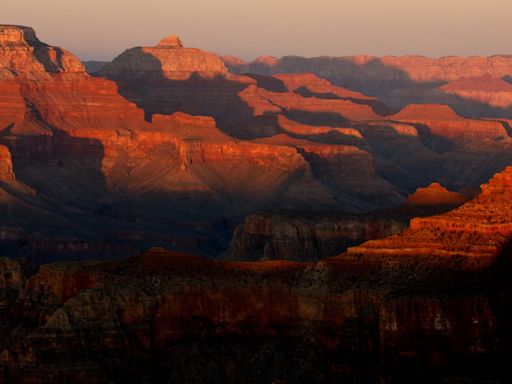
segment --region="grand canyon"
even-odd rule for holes
[[[388,56],[259,57],[251,62],[190,47],[176,35],[164,36],[152,46],[128,47],[111,61],[82,61],[69,50],[41,41],[32,27],[4,24],[0,32],[0,383],[355,383],[506,383],[511,375],[508,361],[512,352],[512,133],[512,55],[460,57]]]

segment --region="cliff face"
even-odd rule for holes
[[[332,215],[306,217],[292,213],[286,214],[257,213],[247,216],[244,223],[235,229],[229,249],[225,255],[226,259],[237,260],[267,260],[280,259],[298,261],[307,261],[320,259],[338,254],[346,250],[347,246],[356,244],[371,239],[388,236],[407,227],[408,221],[406,217],[387,218],[368,215],[356,217],[358,216],[333,217]]]
[[[512,159],[506,121],[467,119],[441,107],[409,107],[396,114],[375,98],[334,84],[308,73],[267,76],[252,74],[246,76],[230,74],[216,55],[184,47],[179,38],[170,36],[154,47],[135,48],[124,53],[100,73],[116,82],[86,74],[82,65],[69,52],[40,42],[31,28],[2,26],[0,97],[0,144],[8,149],[1,152],[0,177],[12,185],[2,187],[2,225],[13,233],[25,233],[24,237],[10,243],[9,252],[36,260],[40,254],[51,256],[60,240],[64,249],[83,249],[85,243],[97,254],[109,249],[125,249],[128,254],[151,245],[204,244],[209,254],[219,254],[225,245],[228,229],[214,230],[218,222],[233,222],[250,211],[312,207],[319,210],[358,212],[399,205],[410,190],[437,180],[452,189],[478,185]],[[263,66],[276,60],[261,60]]]
[[[158,45],[154,47],[146,47],[142,48],[138,47],[128,50],[103,67],[100,72],[103,76],[110,77],[137,77],[142,76],[143,78],[152,77],[157,80],[162,76],[167,79],[176,80],[186,80],[193,76],[197,76],[203,78],[210,78],[227,75],[227,70],[223,62],[217,55],[194,48],[184,48],[182,43],[178,36],[173,35],[166,38],[162,39]]]
[[[15,176],[13,170],[12,160],[11,155],[9,150],[6,146],[0,145],[0,180],[8,182],[14,180]]]
[[[29,280],[16,301],[9,301],[9,311],[19,319],[37,319],[19,329],[4,347],[1,357],[3,379],[12,382],[49,382],[58,376],[66,381],[97,383],[125,381],[128,376],[137,381],[185,380],[194,383],[214,379],[219,381],[248,383],[254,380],[277,380],[321,382],[350,378],[355,382],[414,380],[422,382],[444,379],[456,379],[472,374],[467,365],[470,360],[472,369],[487,373],[486,379],[500,379],[504,373],[502,362],[508,341],[505,330],[507,315],[500,309],[510,304],[510,295],[502,294],[497,299],[484,269],[466,279],[459,274],[461,264],[423,264],[421,273],[415,264],[385,265],[334,259],[316,263],[293,263],[282,261],[250,263],[210,261],[184,254],[154,249],[134,258],[122,262],[91,264],[57,264],[45,266]],[[483,280],[476,293],[467,293],[476,276]],[[202,361],[209,361],[209,369],[202,370]],[[279,364],[273,364],[270,356],[279,358]],[[255,374],[247,379],[247,369]],[[498,284],[497,274],[491,284]],[[301,369],[297,372],[296,365],[299,360]]]
[[[265,260],[280,259],[298,261],[306,261],[320,259],[337,255],[354,246],[369,240],[384,238],[404,230],[409,226],[410,220],[416,217],[430,216],[448,211],[468,202],[469,198],[459,193],[449,191],[438,183],[433,183],[425,188],[419,188],[409,196],[404,204],[396,208],[388,210],[372,211],[357,215],[322,213],[318,212],[309,214],[303,211],[253,213],[247,216],[244,222],[235,229],[230,246],[224,257],[231,260]]]
[[[32,28],[19,26],[0,25],[0,79],[8,79],[21,76],[33,79],[49,78],[48,73],[59,73],[63,72],[81,74],[85,72],[85,69],[79,60],[67,51],[62,49],[49,46],[41,42],[36,36],[35,32]]]
[[[249,67],[240,69],[239,76],[224,72],[213,78],[194,77],[174,81],[163,75],[164,67],[172,68],[179,60],[161,55],[162,60],[156,60],[154,70],[141,71],[135,76],[123,75],[122,68],[113,66],[101,75],[116,80],[123,95],[137,103],[145,111],[147,119],[156,114],[169,114],[179,110],[195,115],[209,115],[214,117],[220,130],[233,137],[247,139],[276,137],[283,133],[298,139],[328,144],[354,145],[370,153],[377,173],[410,193],[420,186],[436,181],[446,183],[451,189],[480,184],[509,162],[506,154],[510,143],[505,139],[509,137],[507,122],[464,118],[445,105],[410,106],[398,113],[375,98],[356,91],[360,89],[349,83],[345,89],[324,79],[332,79],[325,73],[305,69],[301,71],[281,67],[279,63],[287,61],[268,58],[257,62],[262,66],[273,66],[272,76],[267,72]],[[355,71],[369,83],[377,85],[379,76],[371,73],[380,69],[370,58],[354,58],[350,68],[345,68],[347,78],[353,78]],[[148,48],[161,52],[175,52],[186,48],[160,46]],[[422,75],[410,85],[423,90],[421,81],[436,82]],[[449,60],[440,67],[473,65],[471,60],[455,64]],[[117,61],[120,66],[133,62],[121,54]],[[412,71],[415,65],[429,66],[421,60],[407,64]],[[333,60],[331,64],[335,68],[344,60]],[[369,68],[359,73],[356,67],[365,65]],[[487,163],[489,169],[480,167],[481,162]],[[401,77],[395,74],[392,78],[398,81]],[[415,98],[406,97],[408,104]],[[159,55],[155,53],[148,56],[154,58]],[[434,70],[440,74],[445,69]],[[407,105],[397,103],[402,108]]]
[[[282,380],[319,383],[349,378],[354,382],[432,382],[481,377],[488,381],[502,381],[508,372],[507,359],[511,337],[508,328],[512,298],[508,277],[510,269],[508,244],[511,238],[509,201],[512,184],[512,168],[508,168],[482,187],[482,194],[456,209],[440,215],[413,219],[410,229],[384,239],[370,241],[339,256],[314,263],[297,263],[287,261],[235,262],[208,260],[187,254],[154,249],[124,261],[95,263],[61,263],[46,265],[26,281],[15,262],[4,260],[2,288],[8,290],[3,306],[10,315],[0,332],[2,379],[11,382],[50,382],[58,377],[65,381],[97,383],[125,381],[129,377],[137,381],[157,382],[175,380],[195,383],[213,379],[225,382],[251,383],[255,380]],[[268,247],[275,251],[294,252],[294,243],[283,241],[294,230],[300,240],[311,236],[310,231],[327,243],[330,229],[321,225],[308,228],[259,216],[247,221],[244,230],[253,234],[282,233]],[[360,237],[361,226],[338,224],[339,235]],[[210,368],[202,370],[202,362],[208,362]],[[256,372],[248,379],[246,371]],[[274,365],[270,356],[280,360]],[[297,248],[308,248],[306,242]]]
[[[470,258],[477,264],[483,264],[495,262],[497,256],[503,249],[507,249],[512,231],[512,224],[510,220],[510,206],[509,202],[512,168],[508,167],[502,172],[498,174],[487,184],[482,186],[482,193],[476,198],[456,209],[440,215],[413,219],[409,229],[399,234],[380,240],[374,240],[348,250],[348,255],[367,255],[371,258],[377,258],[381,255],[387,257],[396,257],[400,259],[420,255],[447,258],[457,256]]]

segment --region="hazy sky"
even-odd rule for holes
[[[263,54],[278,56],[293,54],[305,56],[329,55],[338,56],[364,53],[376,55],[395,54],[420,54],[428,56],[457,55],[488,55],[512,52],[512,0],[257,0],[11,0],[2,0],[0,23],[29,25],[35,28],[42,41],[69,49],[83,59],[111,59],[130,46],[155,45],[162,37],[174,33],[180,35],[186,46],[201,48],[221,54],[230,54],[249,60]]]

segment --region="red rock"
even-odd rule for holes
[[[358,56],[306,58],[291,56],[270,60],[259,58],[250,63],[234,62],[229,63],[230,69],[246,73],[299,73],[310,72],[341,85],[352,83],[360,85],[366,89],[373,89],[371,82],[377,79],[377,86],[387,80],[393,88],[401,88],[404,84],[446,82],[469,77],[477,77],[489,75],[495,78],[501,78],[512,74],[512,60],[511,56],[471,57],[459,57],[455,56],[443,57],[437,59],[420,56],[391,56],[377,57],[365,55]]]
[[[508,242],[512,233],[511,209],[509,199],[512,183],[512,166],[508,168],[497,175],[487,184],[482,186],[482,192],[478,197],[455,209],[446,213],[430,217],[416,218],[411,221],[410,228],[402,233],[380,240],[370,241],[361,245],[347,250],[349,255],[363,255],[383,260],[393,257],[399,258],[422,256],[428,256],[436,258],[464,257],[470,265],[472,259],[476,265],[487,266],[494,262],[503,248]]]
[[[448,94],[457,96],[462,99],[460,103],[470,101],[490,107],[505,108],[512,106],[512,85],[500,78],[495,78],[488,74],[483,76],[470,78],[462,78],[451,82],[440,87],[439,89]]]
[[[48,73],[58,73],[62,72],[73,73],[79,75],[85,73],[85,69],[79,60],[67,51],[60,48],[51,47],[39,41],[33,29],[28,27],[4,25],[0,25],[0,79],[8,79],[20,76],[31,78],[49,78]]]
[[[102,76],[113,78],[118,78],[122,76],[130,77],[136,79],[142,75],[146,77],[150,76],[157,80],[161,77],[173,80],[185,80],[197,75],[202,78],[211,78],[227,75],[227,70],[223,62],[217,55],[194,48],[184,48],[179,37],[173,35],[163,39],[156,47],[138,47],[127,50],[117,57],[110,63],[104,66],[99,72]]]
[[[390,117],[391,119],[414,124],[423,124],[428,128],[433,135],[439,136],[455,140],[468,140],[491,139],[503,138],[509,136],[503,125],[498,122],[467,119],[456,114],[449,106],[445,105],[428,104],[420,105],[415,104],[406,107],[398,113]]]
[[[408,204],[417,205],[449,205],[458,206],[468,201],[468,197],[456,192],[451,192],[438,183],[433,183],[424,188],[418,188],[413,194],[408,197],[407,202]]]
[[[304,97],[292,92],[283,93],[270,91],[254,86],[252,86],[245,89],[240,95],[245,101],[255,100],[258,96],[261,103],[267,107],[265,108],[260,107],[256,109],[253,104],[252,106],[260,115],[269,112],[278,112],[281,110],[299,110],[308,112],[327,113],[332,113],[337,114],[341,117],[353,120],[369,120],[381,118],[374,112],[370,106],[358,104],[348,100],[332,100],[313,97]]]
[[[183,48],[183,44],[180,38],[176,35],[171,35],[169,36],[164,38],[159,42],[158,46],[164,47],[177,48]]]
[[[5,182],[9,182],[15,180],[15,176],[13,170],[12,160],[10,152],[8,148],[4,145],[0,145],[0,180]]]

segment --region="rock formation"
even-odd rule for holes
[[[28,27],[4,25],[0,25],[0,79],[8,79],[21,76],[32,79],[45,78],[49,78],[49,73],[84,73],[85,69],[79,60],[67,51],[60,48],[51,47],[39,41],[33,29]]]
[[[8,148],[4,145],[0,145],[0,180],[5,182],[14,181],[15,177],[13,170],[12,160],[10,152]]]
[[[212,261],[181,253],[154,249],[122,262],[79,264],[75,263],[55,264],[42,267],[6,306],[17,320],[4,323],[10,338],[8,343],[0,336],[3,348],[0,361],[2,379],[14,382],[41,382],[58,377],[65,381],[97,383],[130,380],[152,382],[172,380],[195,382],[214,379],[226,382],[249,383],[246,372],[254,372],[253,379],[302,381],[319,383],[347,378],[360,382],[456,379],[474,374],[468,367],[484,373],[486,378],[501,379],[506,372],[504,363],[510,337],[505,328],[510,315],[505,309],[512,301],[509,293],[498,295],[490,288],[506,281],[506,275],[488,275],[485,269],[479,269],[467,279],[459,274],[462,263],[450,263],[454,258],[441,256],[441,265],[392,264],[380,266],[364,260],[354,261],[349,258],[336,258],[316,263],[295,263],[280,261],[252,263]],[[471,291],[476,277],[482,282],[475,291]],[[279,365],[272,364],[268,357],[279,358]],[[201,370],[202,361],[208,361],[209,369]],[[25,321],[23,327],[16,321]]]
[[[445,105],[426,104],[420,105],[413,104],[406,107],[398,113],[392,116],[391,119],[414,124],[420,124],[428,128],[431,134],[453,140],[476,139],[495,139],[509,137],[504,125],[498,122],[466,119],[456,114],[449,106]]]
[[[273,74],[310,72],[328,80],[335,84],[378,97],[387,104],[401,109],[409,103],[447,104],[463,115],[475,117],[505,117],[510,115],[506,81],[512,74],[512,60],[510,56],[474,57],[459,57],[453,56],[436,59],[419,56],[393,56],[377,57],[361,55],[363,56],[306,58],[291,56],[270,60],[261,60],[257,59],[250,63],[230,57],[223,58],[230,71],[237,73],[257,73],[269,75]],[[469,91],[468,86],[474,89]]]
[[[2,180],[13,181],[15,168],[18,184],[2,193],[10,214],[3,218],[3,225],[15,232],[20,228],[31,228],[9,248],[13,254],[31,254],[30,258],[35,264],[61,257],[54,237],[57,232],[64,249],[76,249],[76,258],[82,258],[87,246],[94,254],[113,249],[131,254],[149,241],[156,245],[173,244],[196,244],[212,237],[211,224],[263,207],[318,204],[318,208],[360,210],[400,202],[403,198],[376,173],[371,154],[354,146],[318,143],[307,139],[283,143],[276,139],[265,141],[236,139],[223,132],[211,117],[194,116],[175,111],[166,116],[153,114],[150,123],[144,119],[145,112],[119,94],[115,83],[105,79],[89,76],[76,58],[67,52],[40,42],[31,28],[3,26],[4,42],[0,55],[4,76],[0,82],[0,142],[2,147]],[[146,78],[150,90],[172,91],[171,97],[182,97],[184,88],[191,90],[194,103],[181,104],[184,110],[206,107],[232,117],[248,116],[244,123],[258,131],[272,122],[271,130],[279,129],[273,117],[256,118],[249,107],[229,108],[232,101],[241,102],[238,94],[241,89],[258,82],[252,78],[229,75],[217,56],[194,49],[181,48],[176,38],[169,38],[156,47],[129,52],[111,65],[109,71],[125,76],[124,69],[138,73],[127,79]],[[174,72],[202,73],[199,80],[194,78],[176,93],[176,80],[167,79],[173,87],[167,88],[162,81],[162,72],[172,77]],[[132,55],[142,51],[145,58],[158,58],[157,65],[150,68]],[[125,234],[110,247],[91,239],[110,238],[113,234]],[[204,85],[212,84],[226,97],[204,93]],[[297,108],[311,97],[288,92],[284,97],[298,98]],[[359,180],[350,169],[356,163],[365,167]],[[169,223],[182,220],[191,222],[186,229]],[[56,66],[50,65],[52,51],[59,54]],[[358,105],[348,100],[337,100],[340,105]],[[310,183],[311,193],[303,193],[304,183]],[[341,131],[363,139],[357,131]],[[369,180],[368,190],[355,197]],[[147,96],[149,101],[160,97],[158,93]],[[362,107],[372,115],[370,106]],[[323,102],[311,99],[321,107]]]
[[[424,188],[419,188],[411,195],[407,198],[407,204],[412,205],[430,205],[434,206],[438,205],[455,206],[461,205],[469,200],[467,197],[460,193],[452,192],[448,190],[438,183],[433,183]]]
[[[425,256],[435,258],[463,257],[473,261],[477,265],[481,264],[486,265],[495,263],[502,251],[508,247],[512,233],[512,223],[510,219],[510,205],[509,201],[512,182],[512,167],[508,167],[502,172],[498,174],[487,184],[482,186],[482,192],[479,196],[458,208],[443,214],[429,217],[416,218],[411,221],[410,228],[403,232],[381,240],[372,240],[357,247],[349,248],[348,255],[389,258],[405,259],[409,257]]]
[[[501,78],[512,75],[512,58],[508,56],[476,57],[459,57],[453,56],[436,59],[419,56],[391,56],[377,57],[365,55],[360,56],[303,58],[294,56],[287,56],[280,59],[267,60],[257,59],[250,63],[227,57],[226,63],[231,70],[238,73],[263,73],[267,74],[286,73],[299,73],[310,72],[327,79],[338,85],[359,90],[367,94],[376,94],[410,85],[414,83],[432,84],[448,82],[467,77],[477,77],[487,75],[497,78]]]
[[[347,246],[354,245],[367,240],[388,236],[406,228],[408,224],[407,217],[389,217],[374,215],[357,216],[313,215],[309,216],[298,213],[255,213],[246,217],[245,222],[235,229],[229,249],[226,253],[225,258],[233,260],[270,260],[279,259],[297,261],[310,261],[336,255],[346,250]]]
[[[404,204],[394,209],[386,210],[372,211],[357,215],[325,213],[318,212],[308,213],[304,210],[281,212],[259,212],[248,215],[243,223],[236,227],[228,250],[223,257],[232,260],[268,260],[279,259],[297,261],[308,261],[326,258],[345,252],[349,248],[369,240],[384,238],[404,230],[409,226],[410,220],[416,217],[431,216],[459,207],[470,199],[461,193],[449,191],[438,183],[433,183],[424,188],[419,188],[409,196]]]
[[[20,238],[9,240],[9,254],[28,257],[34,264],[66,257],[58,249],[75,251],[77,258],[86,257],[88,248],[93,257],[122,257],[151,245],[166,246],[218,255],[227,248],[229,232],[246,215],[255,210],[287,209],[293,211],[305,207],[326,211],[360,212],[399,205],[417,187],[437,180],[453,190],[477,186],[512,160],[506,120],[462,118],[443,106],[410,106],[396,114],[374,97],[342,87],[309,73],[271,75],[233,75],[215,54],[183,47],[178,37],[168,37],[155,47],[128,49],[99,73],[112,80],[89,76],[76,58],[67,51],[40,42],[31,28],[2,25],[0,104],[1,179],[11,185],[1,187],[3,226],[10,233],[20,233]],[[261,60],[262,65],[277,60]]]
[[[460,382],[475,369],[484,374],[483,381],[505,382],[510,352],[510,263],[512,167],[497,174],[472,201],[451,190],[472,190],[512,161],[507,77],[512,73],[510,57],[429,59],[420,57],[282,58],[263,57],[250,64],[184,46],[178,36],[165,37],[156,47],[130,48],[100,70],[97,78],[88,75],[77,58],[65,50],[40,42],[31,28],[6,25],[0,27],[0,251],[19,260],[0,258],[0,382],[27,383],[188,382],[256,383],[267,382]],[[226,249],[228,235],[237,226],[226,258],[247,260],[280,259],[254,262],[205,259],[191,254],[217,256]],[[473,106],[461,113],[468,100],[487,105],[480,110]],[[366,211],[400,205],[414,191],[405,204],[393,210]],[[429,104],[408,104],[416,98]],[[381,102],[391,100],[398,111]],[[230,74],[227,67],[247,74]]]
[[[211,78],[227,75],[227,70],[223,62],[217,55],[194,48],[184,48],[179,36],[172,35],[162,39],[158,45],[154,47],[137,47],[128,50],[103,67],[100,71],[100,75],[110,78],[126,77],[131,79],[140,77],[144,78],[151,77],[157,80],[161,77],[172,80],[185,80],[196,76],[202,78]]]

